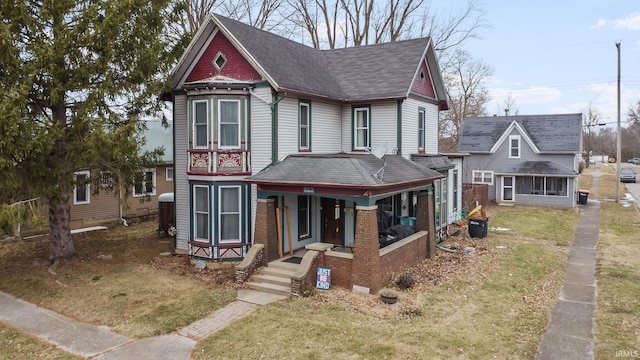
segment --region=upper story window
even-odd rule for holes
[[[223,53],[222,52],[218,52],[212,63],[216,68],[217,70],[221,71],[227,62],[227,60]]]
[[[370,141],[371,134],[370,123],[370,111],[369,107],[363,107],[359,108],[354,108],[354,150],[369,150],[371,142]]]
[[[493,171],[472,170],[472,182],[476,184],[486,184],[493,185]]]
[[[425,109],[423,108],[419,108],[418,119],[418,148],[424,151],[425,147]]]
[[[155,169],[144,169],[141,174],[141,178],[137,180],[134,184],[133,189],[133,197],[139,197],[147,195],[155,195],[156,183],[156,173]]]
[[[219,136],[218,143],[220,148],[240,148],[240,100],[219,100],[218,102]]]
[[[520,135],[510,135],[509,138],[509,158],[520,158],[520,142],[521,138]]]
[[[74,183],[75,181],[73,204],[75,205],[86,204],[90,204],[90,184],[89,180],[90,176],[90,171],[79,171],[74,173]]]
[[[311,136],[310,132],[311,124],[310,125],[311,119],[310,103],[301,101],[299,104],[299,150],[309,150],[311,146]]]
[[[209,115],[208,104],[209,104],[207,100],[196,100],[192,102],[193,134],[193,148],[207,148],[209,141]]]

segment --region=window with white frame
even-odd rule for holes
[[[520,135],[510,135],[509,138],[509,158],[520,158],[520,142],[521,138]]]
[[[363,108],[354,108],[354,136],[355,138],[354,149],[359,150],[365,150],[369,149],[370,145],[370,121],[369,108]]]
[[[193,141],[193,148],[207,148],[209,143],[209,117],[208,100],[194,100],[192,103],[192,113],[193,135],[192,133]]]
[[[155,169],[146,169],[142,171],[142,172],[136,180],[133,187],[133,197],[150,196],[155,195],[156,191],[156,173]]]
[[[310,104],[307,102],[300,102],[299,105],[299,150],[309,150],[310,148]]]
[[[425,109],[421,108],[419,109],[418,118],[418,148],[422,150],[426,149],[425,148]]]
[[[114,181],[113,174],[111,171],[105,170],[106,171],[101,171],[100,176],[100,187],[104,189],[112,190],[114,187]]]
[[[210,229],[209,202],[209,186],[201,186],[195,185],[193,188],[193,219],[194,239],[196,240],[208,242],[210,238],[209,233]]]
[[[241,218],[240,214],[241,208],[241,191],[239,186],[223,186],[219,188],[219,237],[221,243],[228,242],[240,242],[241,226]]]
[[[299,239],[303,239],[311,237],[311,196],[298,196],[298,235]]]
[[[174,181],[174,168],[172,167],[167,167],[166,170],[166,175],[165,177],[166,181]]]
[[[472,173],[472,182],[476,184],[486,184],[493,185],[493,171],[473,170]]]
[[[240,148],[240,100],[218,100],[218,117],[219,121],[218,142],[220,148],[233,148],[235,149]]]
[[[74,196],[73,203],[74,205],[89,204],[90,202],[90,181],[89,183],[90,175],[90,171],[79,171],[74,173]]]

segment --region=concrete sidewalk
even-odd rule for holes
[[[558,300],[551,314],[551,318],[537,352],[536,359],[541,360],[561,359],[566,360],[581,360],[594,359],[594,350],[595,344],[594,335],[595,325],[594,312],[596,308],[597,287],[596,278],[597,247],[598,243],[600,215],[600,201],[590,199],[586,205],[579,205],[580,216],[572,245],[570,246],[563,287],[560,292]],[[594,187],[599,181],[599,171],[594,178]]]
[[[4,323],[56,346],[70,353],[97,360],[188,360],[199,339],[204,339],[254,310],[258,306],[280,300],[286,297],[247,290],[239,290],[238,299],[208,316],[182,329],[177,333],[135,340],[113,332],[106,327],[83,323],[29,303],[0,291],[0,322]]]

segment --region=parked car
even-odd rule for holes
[[[633,169],[629,168],[621,168],[619,176],[620,176],[620,180],[621,182],[630,183],[635,183],[636,181],[636,173]]]
[[[640,165],[640,158],[633,158],[628,160],[628,163],[631,163],[635,165]]]

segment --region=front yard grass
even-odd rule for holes
[[[617,203],[607,202],[601,204],[601,215],[597,273],[597,283],[598,291],[596,317],[596,359],[608,359],[624,356],[618,354],[628,354],[625,356],[638,357],[640,352],[640,257],[637,252],[640,247],[640,217],[635,206],[623,206]]]
[[[21,333],[9,327],[0,324],[0,359],[35,359],[58,360],[80,360],[82,357],[75,356],[57,348],[52,345],[46,344],[37,339],[31,337]]]

